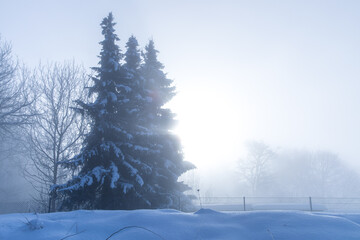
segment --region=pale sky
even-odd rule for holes
[[[219,165],[236,161],[242,153],[242,143],[246,140],[261,140],[272,146],[327,150],[338,153],[341,158],[359,169],[360,121],[360,1],[320,1],[314,0],[302,1],[214,1],[166,0],[98,1],[0,0],[0,35],[13,44],[13,51],[21,61],[30,66],[36,66],[39,62],[58,61],[73,59],[87,68],[97,65],[100,48],[98,42],[102,40],[100,25],[102,18],[112,11],[117,22],[116,31],[121,40],[119,44],[123,51],[125,43],[131,34],[135,35],[143,48],[149,39],[154,39],[156,47],[160,52],[159,57],[164,64],[169,77],[175,80],[178,94],[169,105],[178,115],[179,122],[176,132],[181,136],[186,160],[193,162],[200,168],[218,170]]]

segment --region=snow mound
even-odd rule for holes
[[[0,215],[0,240],[45,240],[54,239],[85,240],[92,239],[97,240],[144,239],[148,240],[159,239],[183,240],[187,239],[224,240],[263,240],[267,239],[286,240],[360,240],[360,214],[337,214],[323,212],[317,213],[298,211],[257,211],[225,213],[203,208],[195,213],[186,213],[168,209],[162,210],[108,211],[99,210],[95,211],[84,211],[62,212],[47,214],[39,214],[35,217],[32,213],[22,214],[10,214]],[[30,224],[34,228],[29,228]]]
[[[216,211],[211,209],[207,209],[201,208],[201,209],[195,212],[194,214],[219,214],[221,213]]]

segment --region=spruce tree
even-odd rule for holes
[[[137,128],[141,127],[142,124],[140,119],[141,115],[141,111],[143,111],[144,105],[146,102],[145,95],[143,90],[144,86],[143,82],[144,82],[140,72],[141,57],[140,51],[138,47],[139,45],[137,39],[133,36],[131,36],[126,44],[126,51],[124,57],[125,62],[124,64],[124,68],[127,74],[127,78],[132,89],[130,93],[132,101],[133,108],[131,113],[133,117],[133,124],[136,124]]]
[[[136,143],[136,133],[140,131],[136,121],[139,110],[139,101],[135,99],[137,89],[135,89],[132,74],[129,58],[125,56],[128,62],[124,67],[120,63],[123,57],[116,43],[119,39],[115,33],[113,18],[111,12],[101,23],[104,39],[101,43],[101,47],[99,67],[92,68],[97,73],[93,79],[94,83],[89,92],[95,96],[95,101],[90,103],[78,102],[79,110],[91,118],[91,130],[85,140],[84,145],[80,154],[66,163],[70,167],[77,169],[77,175],[63,185],[54,187],[57,193],[61,193],[64,199],[63,204],[63,209],[77,209],[81,208],[92,209],[132,209],[145,207],[147,202],[142,195],[143,179],[145,175],[150,174],[152,168],[138,158],[139,153],[150,150]]]
[[[146,95],[148,100],[142,112],[142,117],[144,120],[146,128],[150,134],[148,134],[148,147],[154,151],[147,152],[146,163],[151,166],[152,172],[150,176],[146,176],[145,196],[151,203],[151,208],[179,208],[181,204],[186,204],[188,197],[182,193],[190,188],[178,180],[179,176],[194,167],[192,164],[183,160],[183,156],[182,149],[179,138],[170,131],[175,123],[174,116],[170,109],[164,107],[165,104],[172,99],[175,94],[175,88],[172,80],[167,77],[163,70],[164,66],[157,58],[158,51],[154,48],[154,43],[151,39],[145,49],[143,56],[144,61],[141,67],[141,71],[144,86],[143,90]]]

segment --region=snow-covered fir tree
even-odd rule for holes
[[[174,114],[163,106],[174,96],[175,89],[172,85],[172,80],[168,79],[163,71],[163,66],[157,59],[157,52],[152,41],[146,46],[142,65],[138,43],[135,37],[131,36],[126,45],[126,51],[124,56],[115,42],[119,40],[115,33],[112,13],[101,22],[104,39],[101,43],[101,47],[99,67],[92,68],[97,73],[93,80],[94,84],[89,90],[90,94],[94,95],[94,101],[89,103],[78,101],[78,110],[91,119],[91,130],[85,140],[81,153],[64,164],[75,169],[76,175],[65,184],[53,187],[53,193],[60,194],[63,199],[62,209],[126,209],[149,208],[178,208],[189,200],[183,193],[189,187],[178,181],[179,176],[195,166],[183,160],[182,150],[179,139],[170,131],[174,121]]]
[[[163,72],[164,67],[162,63],[158,61],[157,56],[158,51],[154,48],[154,43],[151,39],[145,49],[143,56],[144,61],[141,67],[141,73],[143,78],[144,90],[148,100],[145,107],[142,112],[142,117],[144,120],[146,128],[151,134],[148,135],[148,142],[149,146],[153,151],[147,152],[146,163],[151,166],[152,172],[151,176],[146,176],[145,194],[146,198],[150,201],[153,208],[181,208],[190,199],[182,193],[190,188],[186,185],[178,180],[179,176],[191,169],[195,167],[192,164],[183,160],[182,148],[179,139],[171,130],[175,123],[174,116],[170,109],[164,107],[165,104],[172,99],[175,94],[175,88],[172,80],[167,78],[166,74]]]
[[[140,51],[138,47],[139,45],[137,39],[133,36],[131,36],[126,44],[126,51],[124,55],[125,62],[123,66],[126,72],[129,83],[132,89],[129,93],[131,97],[133,108],[131,113],[133,117],[133,123],[137,125],[138,129],[143,124],[141,121],[141,112],[143,111],[144,107],[148,101],[144,92],[144,81],[141,75],[140,71],[141,57]]]
[[[139,152],[152,151],[134,142],[137,132],[139,132],[136,119],[139,111],[139,102],[135,99],[133,77],[129,66],[123,67],[120,62],[123,57],[116,43],[119,39],[114,32],[114,24],[111,12],[101,23],[104,40],[100,43],[102,47],[100,58],[99,67],[92,68],[98,73],[93,79],[94,84],[90,89],[90,94],[95,94],[96,100],[90,103],[78,102],[80,111],[88,115],[92,121],[91,130],[84,143],[83,149],[80,154],[66,163],[70,167],[76,168],[79,172],[64,185],[54,187],[57,193],[63,195],[63,209],[76,209],[80,208],[93,209],[132,209],[146,207],[148,202],[142,195],[144,184],[144,175],[151,173],[151,167],[138,158]]]

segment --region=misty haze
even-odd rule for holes
[[[351,0],[277,1],[189,1],[142,0],[128,1],[50,1],[0,0],[0,239],[66,239],[88,239],[95,235],[102,239],[194,239],[360,239],[360,164],[359,160],[360,126],[360,2]],[[60,220],[69,221],[56,230]]]

